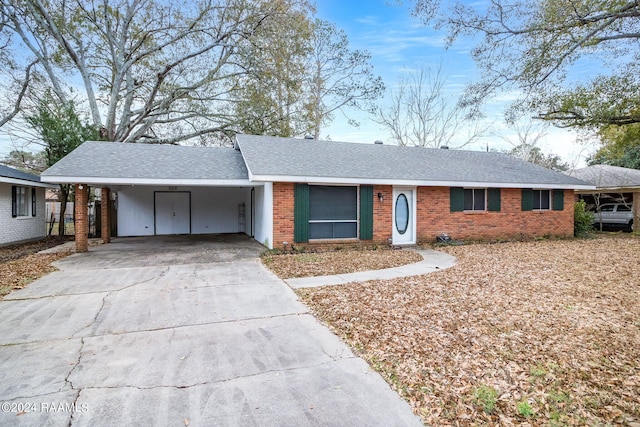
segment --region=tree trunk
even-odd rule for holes
[[[58,234],[59,237],[65,237],[65,231],[66,225],[64,219],[69,193],[69,185],[61,184],[59,185],[60,189],[60,214]]]

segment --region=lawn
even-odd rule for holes
[[[0,300],[6,295],[14,290],[22,288],[33,281],[51,272],[57,270],[52,266],[52,262],[64,257],[68,256],[71,252],[62,252],[46,254],[39,254],[38,251],[59,245],[66,240],[59,239],[51,237],[39,241],[23,244],[9,246],[0,248]]]
[[[440,249],[457,257],[457,266],[443,271],[422,276],[297,291],[304,302],[397,390],[428,425],[533,425],[538,426],[589,425],[640,425],[640,238],[626,234],[586,240],[566,240],[467,245]]]

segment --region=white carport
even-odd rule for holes
[[[86,186],[103,189],[102,195],[116,206],[117,236],[137,236],[181,234],[245,233],[266,245],[270,243],[272,216],[264,213],[271,210],[271,183],[251,183],[240,151],[226,147],[199,147],[101,142],[86,142],[42,174],[42,180],[46,182],[76,184],[79,196],[86,190]]]

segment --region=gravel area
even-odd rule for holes
[[[567,240],[468,245],[440,248],[457,257],[457,266],[428,275],[339,286],[298,290],[301,299],[396,389],[426,424],[440,426],[511,425],[548,426],[583,425],[595,426],[614,425],[640,426],[640,277],[638,270],[640,255],[640,237],[617,234],[588,240]]]

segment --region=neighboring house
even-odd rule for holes
[[[631,206],[634,214],[634,224],[640,223],[640,170],[607,165],[594,165],[579,169],[568,172],[569,175],[587,182],[595,186],[595,190],[577,190],[576,193],[590,205],[595,208],[610,203],[622,203],[626,205]]]
[[[501,153],[402,147],[378,144],[361,144],[260,136],[237,135],[235,148],[86,142],[42,174],[43,180],[52,183],[75,183],[81,198],[86,185],[107,188],[116,193],[118,236],[169,234],[246,233],[270,248],[282,248],[284,244],[375,242],[402,245],[434,240],[441,232],[460,239],[491,239],[527,236],[573,236],[573,190],[594,190],[593,186],[577,179],[522,161]]]
[[[45,217],[45,188],[50,188],[55,186],[42,183],[39,177],[4,165],[0,165],[0,245],[4,245],[40,239],[46,236]]]

